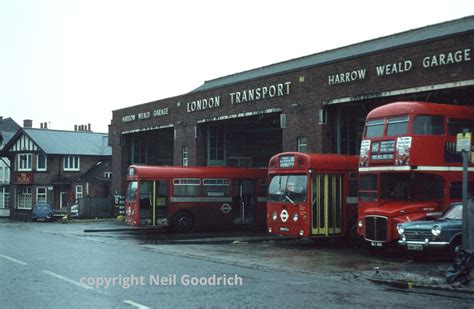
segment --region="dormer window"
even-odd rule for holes
[[[80,157],[78,156],[67,156],[65,157],[64,158],[63,165],[64,171],[80,171]]]

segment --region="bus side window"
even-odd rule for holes
[[[462,199],[462,182],[458,181],[452,181],[454,182],[450,182],[450,199]],[[473,197],[474,195],[474,182],[469,182],[468,185],[468,195],[469,197]]]
[[[167,202],[169,184],[169,180],[161,180],[156,182],[156,206],[161,207],[165,207]]]
[[[417,115],[414,120],[412,126],[412,133],[422,135],[444,135],[444,117],[442,116]]]
[[[358,183],[357,174],[355,173],[349,173],[349,196],[352,197],[356,197],[358,194]]]
[[[174,196],[199,196],[200,194],[201,184],[201,180],[200,179],[182,178],[178,178],[173,180],[173,190]]]
[[[141,182],[140,185],[140,208],[146,208],[151,206],[152,204],[151,200],[152,194],[152,182],[146,181],[148,182]]]
[[[448,119],[448,133],[450,136],[454,136],[459,133],[463,133],[463,129],[467,129],[471,132],[474,132],[474,120],[470,119],[459,119],[452,118]]]
[[[230,181],[227,179],[204,179],[203,182],[204,196],[220,197],[225,196],[230,196]]]

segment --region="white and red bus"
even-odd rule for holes
[[[135,226],[142,225],[165,225],[171,226],[179,232],[188,232],[197,227],[209,227],[213,226],[228,227],[242,225],[265,228],[266,210],[266,190],[267,168],[205,167],[181,167],[145,166],[131,165],[128,170],[125,219],[127,224]]]
[[[456,152],[456,135],[465,129],[474,130],[474,107],[420,102],[396,102],[373,109],[367,117],[360,150],[359,175],[359,200],[358,233],[374,247],[379,247],[398,239],[397,225],[403,222],[423,219],[431,212],[438,212],[443,210],[452,202],[461,200],[462,176],[462,158],[461,153]],[[469,175],[470,181],[474,181],[474,177]],[[469,170],[474,166],[471,163]]]
[[[267,227],[269,232],[278,235],[287,236],[321,238],[347,236],[351,228],[355,226],[357,215],[357,173],[358,157],[332,154],[308,154],[296,152],[285,152],[273,156],[269,163],[269,182],[267,204]]]

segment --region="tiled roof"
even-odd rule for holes
[[[112,156],[112,150],[108,143],[108,135],[103,133],[96,133],[85,131],[61,131],[45,129],[40,129],[24,128],[23,130],[33,141],[38,146],[47,154],[80,155],[105,156]]]
[[[474,16],[469,16],[463,18],[441,23],[420,28],[384,37],[355,44],[340,48],[282,62],[226,76],[207,81],[203,85],[190,92],[208,90],[262,77],[290,71],[298,70],[322,64],[371,53],[395,47],[418,43],[423,41],[430,40],[474,30]]]
[[[12,119],[10,118],[0,119],[0,134],[2,139],[3,137],[4,144],[7,144],[10,140],[20,128],[20,126]]]

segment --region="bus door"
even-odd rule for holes
[[[238,179],[233,181],[233,200],[232,211],[234,215],[234,224],[246,224],[255,222],[256,206],[256,180],[240,180]]]
[[[154,194],[153,209],[153,216],[154,220],[153,225],[166,225],[168,224],[167,220],[169,203],[169,186],[170,180],[159,180],[154,182],[154,186],[153,190]]]
[[[311,182],[312,198],[312,234],[319,236],[327,236],[341,233],[342,221],[342,175],[324,174],[317,174],[312,176]]]

